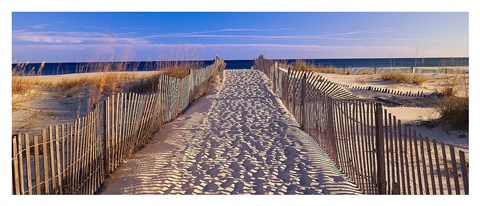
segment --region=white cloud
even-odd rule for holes
[[[19,31],[14,31],[12,35],[13,40],[14,44],[21,42],[29,42],[53,44],[78,44],[82,43],[91,44],[106,44],[143,44],[149,42],[141,38],[131,37],[126,37],[119,35],[115,35],[103,33],[85,32],[41,32]]]
[[[46,43],[80,43],[84,42],[81,39],[77,38],[65,37],[57,36],[41,35],[29,34],[25,34],[23,35],[14,35],[13,38],[16,41],[23,42],[27,42]]]
[[[384,29],[379,29],[363,30],[353,31],[337,33],[329,34],[331,36],[342,36],[346,35],[361,34],[365,33],[370,34],[385,33],[389,33],[396,32],[396,30],[392,28],[386,28]]]
[[[34,25],[30,26],[31,28],[36,29],[43,29],[48,27],[50,25],[46,24],[36,24],[38,25]]]
[[[339,40],[356,41],[361,40],[363,39],[355,38],[350,38],[334,37],[322,36],[318,36],[312,35],[314,36],[294,35],[232,35],[212,34],[177,34],[179,35],[159,36],[155,36],[158,37],[175,37],[192,38],[190,37],[199,38],[218,38],[239,39],[318,39],[335,40]]]

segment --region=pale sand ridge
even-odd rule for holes
[[[227,70],[225,74],[225,79],[220,89],[213,94],[208,95],[195,104],[183,115],[173,122],[163,126],[161,131],[154,136],[150,143],[123,164],[108,179],[102,194],[360,194],[359,189],[342,174],[338,170],[324,151],[320,149],[309,135],[299,129],[299,125],[266,85],[268,80],[257,71],[247,70]]]

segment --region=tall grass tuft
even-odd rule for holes
[[[292,66],[293,70],[300,71],[313,71],[315,70],[315,66],[311,64],[309,64],[303,60],[296,60],[293,64]]]
[[[190,71],[189,68],[177,68],[171,67],[173,68],[170,68],[163,70],[163,74],[173,77],[182,79],[183,78],[189,75]]]
[[[398,72],[386,72],[381,75],[381,79],[386,80],[392,81],[396,83],[409,83],[419,85],[423,84],[426,80],[426,79],[423,75],[419,74],[409,74]]]

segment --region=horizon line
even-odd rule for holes
[[[443,56],[433,57],[434,56],[430,57],[371,57],[367,58],[363,57],[356,57],[334,58],[265,58],[268,60],[334,60],[355,59],[432,59],[437,58],[441,59],[458,58],[469,58],[469,56],[451,56],[447,57]],[[48,64],[55,63],[102,63],[133,62],[172,62],[179,61],[177,62],[194,61],[213,61],[216,59],[190,59],[188,60],[136,60],[114,61],[59,61],[55,61],[49,62],[45,61],[45,63],[50,63]],[[225,61],[254,61],[256,58],[252,59],[222,59]],[[13,59],[11,64],[19,64],[23,63],[32,64],[40,64],[43,62],[14,62]]]

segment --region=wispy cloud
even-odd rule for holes
[[[30,26],[30,28],[35,29],[43,29],[48,27],[50,25],[46,24],[38,24]]]
[[[12,36],[14,43],[24,42],[28,42],[54,44],[72,44],[70,43],[78,44],[82,43],[89,44],[111,44],[115,43],[124,44],[130,44],[147,43],[149,42],[141,38],[129,37],[124,37],[123,35],[115,34],[111,34],[92,32],[41,32],[19,31],[14,31]]]
[[[378,29],[362,30],[352,31],[337,33],[332,33],[327,35],[332,36],[343,36],[347,35],[364,34],[370,34],[387,33],[392,33],[397,31],[396,29],[392,28],[385,28],[383,29]]]
[[[261,40],[325,40],[348,41],[360,41],[365,39],[355,36],[356,34],[369,33],[375,33],[392,32],[395,30],[389,29],[383,29],[355,31],[340,33],[333,33],[320,35],[316,34],[281,35],[277,32],[274,34],[264,34],[256,32],[269,32],[273,31],[290,30],[287,28],[226,28],[222,29],[203,31],[195,31],[179,33],[174,33],[156,34],[144,36],[135,36],[134,33],[113,33],[91,32],[55,32],[49,31],[37,32],[25,30],[13,31],[13,37],[14,43],[26,43],[65,44],[142,44],[158,42],[160,40],[172,40],[168,38],[205,39],[214,39]],[[37,28],[47,27],[45,25],[37,25]],[[126,27],[122,29],[136,29]],[[245,32],[250,32],[247,34],[242,34]]]
[[[440,42],[440,40],[436,39],[419,38],[395,38],[397,39],[392,39],[393,41],[406,42]]]
[[[218,38],[229,39],[227,38],[236,39],[320,39],[329,40],[352,41],[358,41],[363,39],[354,35],[365,34],[372,34],[387,33],[391,33],[397,31],[393,28],[377,29],[365,30],[351,31],[339,33],[328,33],[321,35],[302,34],[294,35],[247,35],[237,33],[239,32],[255,32],[274,31],[293,30],[288,28],[269,28],[265,29],[234,28],[230,29],[223,29],[207,31],[196,31],[192,32],[176,33],[158,34],[141,37],[148,39],[173,37],[171,38]],[[237,32],[234,34],[229,34],[228,33]],[[226,32],[227,34],[221,34]]]
[[[107,27],[91,26],[84,26],[84,28],[89,29],[93,29],[110,30],[139,30],[154,29],[154,27]]]
[[[210,34],[183,34],[185,35],[170,36],[168,37],[173,37],[194,38],[212,38],[233,39],[316,39],[337,40],[345,40],[349,41],[362,40],[362,39],[358,38],[336,37],[320,36],[296,35],[232,35]]]
[[[226,28],[224,29],[213,30],[205,31],[197,31],[178,33],[173,33],[159,34],[144,36],[141,38],[152,38],[173,37],[188,37],[192,35],[209,34],[215,33],[234,32],[259,32],[272,31],[291,30],[287,28],[268,28],[264,29],[248,28]]]

